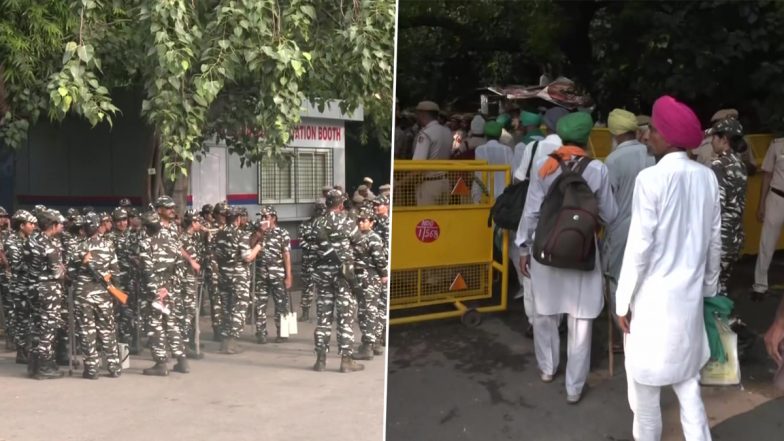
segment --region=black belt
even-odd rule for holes
[[[446,177],[447,176],[443,175],[439,177],[425,177],[424,176],[423,181],[436,181],[446,179]]]
[[[771,187],[770,190],[773,193],[783,198],[784,198],[784,191]]]

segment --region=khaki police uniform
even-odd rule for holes
[[[413,160],[449,160],[451,155],[452,139],[451,131],[434,120],[425,126],[418,134],[416,138]],[[442,171],[424,173],[423,182],[418,185],[416,192],[417,205],[437,205],[444,199],[444,195],[449,193],[450,188],[446,173]]]
[[[765,203],[765,212],[758,254],[755,267],[755,281],[753,287],[754,292],[765,293],[768,289],[768,270],[779,239],[784,221],[784,138],[777,138],[772,141],[762,165],[762,170],[772,174],[770,189],[767,195],[763,195]]]

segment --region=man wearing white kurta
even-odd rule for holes
[[[690,160],[685,150],[698,147],[703,137],[698,119],[688,107],[665,95],[654,103],[649,144],[653,153],[660,158],[658,164],[640,172],[636,181],[633,198],[631,223],[618,286],[616,311],[620,325],[626,334],[625,348],[629,403],[634,414],[633,433],[635,441],[659,441],[662,431],[659,389],[670,384],[678,397],[684,436],[687,441],[707,441],[711,437],[698,383],[700,369],[706,364],[710,356],[703,314],[703,298],[716,295],[720,270],[721,237],[720,197],[716,176],[710,169]]]
[[[501,125],[494,120],[485,124],[485,135],[489,142],[476,148],[475,153],[475,159],[487,161],[488,165],[507,165],[511,167],[513,158],[513,152],[511,148],[506,145],[498,141],[501,134]],[[507,185],[505,179],[505,172],[493,172],[493,187],[488,189],[490,192],[491,203],[502,193]],[[472,198],[475,203],[480,203],[483,192],[482,187],[475,182],[472,185]],[[482,175],[481,171],[475,173],[477,180],[481,181]]]
[[[574,404],[580,400],[590,367],[590,359],[592,324],[603,308],[603,280],[599,249],[595,254],[596,263],[593,271],[586,271],[557,268],[543,265],[529,256],[542,204],[549,189],[561,172],[553,158],[546,158],[534,166],[529,187],[521,224],[524,240],[516,244],[521,248],[520,266],[525,276],[530,276],[533,289],[535,314],[534,323],[534,341],[536,358],[543,382],[551,382],[559,366],[560,344],[558,325],[560,314],[567,314],[568,333],[566,379],[567,403]],[[574,160],[576,155],[583,156],[593,124],[589,113],[577,112],[564,117],[558,122],[557,131],[565,145],[554,152],[566,162]],[[600,219],[604,224],[611,222],[617,214],[617,207],[610,188],[607,169],[601,161],[594,160],[589,163],[582,176],[595,195],[598,203]]]
[[[533,160],[531,174],[537,173],[535,165],[543,161],[549,155],[562,146],[563,142],[556,132],[557,123],[560,118],[568,114],[567,110],[560,107],[553,107],[546,112],[543,118],[549,134],[543,140],[530,142],[526,145],[519,144],[515,147],[513,169],[513,179],[520,182],[531,178],[527,174],[529,166]],[[526,332],[529,337],[533,336],[533,324],[535,313],[535,309],[533,305],[533,290],[530,278],[523,275],[519,265],[515,266],[524,301],[524,310],[529,322],[529,327]],[[512,262],[518,262],[520,258],[520,249],[516,244],[525,242],[525,231],[520,227],[524,224],[520,221],[514,243],[510,247],[509,251]],[[533,152],[533,147],[538,141],[536,152]],[[513,298],[519,298],[521,294],[519,293]]]

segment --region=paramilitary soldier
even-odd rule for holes
[[[375,212],[375,224],[373,228],[382,240],[384,245],[384,250],[387,256],[387,263],[390,250],[390,244],[389,240],[390,234],[389,201],[389,195],[383,194],[372,201]],[[380,320],[376,322],[376,340],[377,344],[374,348],[374,354],[381,355],[386,342],[386,318],[388,307],[388,286],[386,280],[382,282],[382,287],[379,300],[379,310],[382,316]]]
[[[360,328],[362,335],[362,344],[354,355],[354,359],[363,360],[372,360],[374,355],[383,355],[383,348],[377,340],[379,327],[384,325],[380,323],[384,318],[380,306],[380,298],[387,279],[387,253],[384,243],[377,233],[373,231],[374,221],[374,211],[369,207],[365,207],[358,212],[357,220],[362,239],[354,248],[356,268],[355,272],[361,288],[357,294],[358,302],[358,316]]]
[[[9,316],[13,321],[12,331],[17,352],[16,363],[23,364],[28,364],[28,351],[30,347],[30,322],[31,306],[28,293],[29,269],[28,261],[25,257],[24,252],[27,241],[36,228],[37,220],[31,213],[25,210],[17,210],[12,219],[12,227],[13,233],[8,236],[4,245],[5,252],[9,268],[9,291],[13,306],[13,314]]]
[[[267,333],[266,312],[270,295],[274,302],[274,318],[277,331],[276,343],[282,343],[288,340],[280,335],[280,315],[289,313],[289,299],[286,290],[290,289],[292,285],[291,258],[290,253],[290,237],[287,231],[277,226],[277,212],[272,206],[262,208],[261,215],[262,219],[259,228],[258,242],[263,245],[255,264],[256,324],[256,335],[258,343],[263,344],[267,342]]]
[[[63,301],[62,282],[66,274],[60,252],[53,239],[62,229],[61,218],[60,214],[52,210],[42,210],[37,217],[39,230],[31,236],[27,244],[30,254],[30,264],[29,268],[32,284],[29,291],[32,298],[35,298],[36,309],[33,315],[33,334],[37,343],[30,351],[28,364],[31,377],[38,379],[49,379],[60,378],[64,375],[57,367],[54,354],[54,345],[58,330],[61,326],[61,308]]]
[[[205,258],[208,264],[209,269],[206,273],[210,297],[210,308],[213,333],[213,339],[218,342],[223,340],[222,332],[224,325],[223,319],[225,314],[218,283],[219,281],[219,267],[216,255],[216,238],[219,232],[227,227],[226,217],[228,214],[228,209],[225,203],[220,202],[214,205],[213,211],[214,221],[209,229],[207,239],[206,254]]]
[[[113,275],[114,284],[124,292],[134,296],[134,292],[131,288],[131,279],[134,269],[133,257],[135,252],[135,244],[129,226],[128,213],[124,208],[119,207],[112,211],[113,229],[107,236],[114,245],[114,249],[118,262],[119,272]],[[138,342],[133,341],[136,336],[133,323],[135,311],[131,309],[138,304],[135,298],[129,298],[128,305],[117,304],[117,313],[118,341],[129,344],[134,348],[138,347]]]
[[[3,310],[5,337],[6,350],[12,351],[16,349],[13,340],[13,320],[12,316],[13,312],[13,304],[10,293],[10,267],[5,252],[4,245],[7,239],[12,233],[10,226],[10,217],[8,212],[0,205],[0,300]]]
[[[181,286],[181,294],[183,301],[182,321],[180,325],[185,346],[185,353],[188,358],[203,358],[203,353],[196,351],[195,342],[195,322],[197,309],[201,305],[197,305],[199,284],[198,273],[191,266],[183,266],[183,278]],[[201,232],[202,218],[189,210],[183,217],[183,232],[180,237],[184,249],[195,261],[201,261],[204,254]]]
[[[119,270],[116,257],[109,245],[100,235],[100,219],[97,214],[90,212],[84,216],[84,227],[87,239],[80,243],[74,256],[81,264],[78,269],[75,285],[75,316],[79,324],[78,329],[84,361],[83,377],[89,379],[97,379],[101,353],[105,356],[110,377],[120,377],[121,370],[116,333],[113,306],[113,299],[101,282],[95,278],[95,274],[105,279]]]
[[[173,312],[177,306],[179,293],[175,291],[176,279],[175,268],[179,253],[178,243],[162,226],[158,214],[151,212],[143,214],[143,223],[147,236],[140,242],[140,259],[143,267],[144,293],[154,306],[148,311],[151,349],[155,366],[143,370],[143,375],[164,376],[169,374],[167,362],[169,349],[177,361],[174,370],[181,373],[189,373],[187,360],[184,352],[181,333],[178,323]]]
[[[310,319],[309,313],[313,300],[316,288],[313,279],[312,274],[315,268],[317,257],[317,241],[313,232],[313,226],[315,221],[326,213],[326,207],[323,202],[318,202],[314,204],[314,210],[313,215],[310,220],[303,222],[299,225],[298,230],[302,252],[301,272],[303,280],[303,288],[300,302],[302,313],[298,321],[304,322]]]
[[[313,370],[324,371],[326,364],[326,355],[328,351],[333,321],[337,315],[337,338],[341,362],[340,371],[344,373],[362,370],[364,366],[355,362],[352,357],[354,339],[353,326],[356,309],[356,301],[349,286],[355,280],[352,249],[361,239],[357,225],[343,213],[344,196],[341,191],[333,190],[328,193],[326,198],[327,214],[315,222],[314,227],[318,241],[319,258],[313,276],[317,289],[317,326],[314,333],[315,347],[317,359]]]
[[[227,354],[235,354],[242,351],[237,342],[245,325],[245,320],[250,300],[250,277],[248,265],[256,257],[262,246],[258,243],[251,249],[244,232],[240,230],[240,218],[241,212],[233,207],[226,217],[227,225],[216,233],[214,248],[218,267],[218,290],[221,304],[224,312],[221,320],[223,325],[221,346],[220,351]]]

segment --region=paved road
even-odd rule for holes
[[[606,316],[595,323],[592,358],[592,371],[583,401],[575,406],[566,405],[563,373],[550,385],[539,381],[532,341],[524,337],[525,320],[520,302],[515,302],[508,313],[485,317],[479,328],[468,328],[453,320],[394,327],[390,334],[387,424],[387,441],[422,440],[537,440],[556,441],[631,440],[632,415],[628,407],[623,359],[616,358],[614,378],[608,375]],[[770,386],[773,364],[768,361],[761,340],[742,369],[743,387],[702,388],[715,440],[781,440],[784,435],[784,397]],[[779,298],[780,293],[761,304],[753,304],[744,299],[739,300],[737,310],[753,329],[764,332]],[[665,440],[682,440],[676,397],[669,389],[662,394]],[[749,283],[749,273],[752,262],[746,261],[740,270],[735,289],[740,295]],[[784,260],[779,260],[770,273],[778,272],[776,284],[784,280]]]
[[[366,371],[352,374],[339,374],[339,360],[333,341],[325,373],[311,371],[314,360],[313,341],[314,320],[300,325],[299,334],[286,344],[256,345],[253,341],[253,330],[248,327],[242,344],[247,351],[234,356],[217,354],[219,344],[211,341],[211,332],[204,332],[206,359],[191,362],[191,374],[183,375],[172,372],[169,377],[144,377],[140,370],[152,365],[149,350],[131,361],[131,367],[118,379],[103,377],[96,381],[82,380],[80,371],[72,378],[50,381],[37,381],[25,378],[25,367],[14,364],[13,354],[0,352],[0,440],[6,441],[181,440],[316,440],[380,440],[383,432],[384,356],[366,363]],[[209,319],[202,322],[202,329],[209,329]]]

